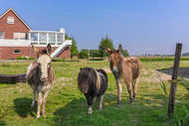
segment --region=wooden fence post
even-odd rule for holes
[[[181,53],[182,47],[182,43],[177,43],[176,46],[175,56],[173,70],[172,76],[172,80],[170,90],[169,98],[168,111],[168,116],[171,117],[171,116],[174,112],[175,97],[176,91],[177,78],[179,66]]]

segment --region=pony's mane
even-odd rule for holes
[[[87,67],[83,68],[82,69],[81,67],[80,72],[78,76],[78,87],[81,91],[82,87],[82,85],[84,81],[86,82],[87,80],[87,84],[91,86],[95,86],[96,89],[100,89],[100,78],[97,71],[95,69]]]

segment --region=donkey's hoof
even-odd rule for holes
[[[46,114],[43,114],[43,117],[46,118]]]
[[[102,107],[97,108],[100,110],[102,110]]]
[[[40,118],[40,115],[37,115],[37,118]]]
[[[130,99],[130,103],[131,105],[134,101],[134,99]]]

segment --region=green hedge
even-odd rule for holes
[[[143,61],[173,61],[174,59],[174,57],[140,57],[140,60]],[[181,57],[182,62],[184,60],[189,60],[189,57]]]

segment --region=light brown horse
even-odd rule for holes
[[[41,104],[42,106],[42,113],[45,118],[45,110],[46,100],[49,92],[52,86],[55,79],[54,73],[52,68],[50,64],[51,63],[51,59],[50,58],[47,54],[42,54],[37,60],[30,64],[30,65],[27,70],[26,77],[28,83],[31,87],[33,90],[33,96],[32,107],[34,107],[36,96],[37,94],[38,96],[38,102],[37,115],[37,119],[38,117],[39,119],[41,110],[40,111]]]
[[[137,79],[139,76],[141,69],[141,62],[138,58],[134,57],[126,58],[122,55],[122,46],[120,46],[118,50],[112,50],[108,48],[105,50],[110,54],[109,58],[110,64],[110,68],[113,73],[116,80],[117,89],[118,101],[117,100],[118,105],[120,105],[121,99],[122,89],[122,85],[120,84],[120,80],[124,80],[122,81],[126,84],[129,96],[130,102],[131,104],[135,99],[137,91],[137,82],[136,84]]]

